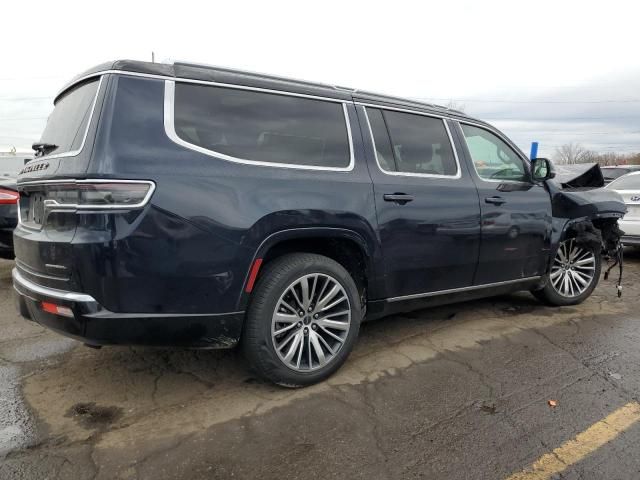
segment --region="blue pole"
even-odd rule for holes
[[[532,142],[531,144],[531,148],[530,159],[532,160],[536,158],[537,158],[538,146],[538,142]]]

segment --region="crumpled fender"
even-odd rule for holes
[[[615,226],[617,220],[623,217],[627,210],[626,206],[621,196],[614,191],[601,188],[588,189],[584,187],[580,188],[564,188],[556,183],[548,181],[546,185],[550,194],[552,206],[552,229],[551,248],[549,260],[549,265],[551,264],[561,241],[563,241],[569,231],[579,232],[589,228],[595,223],[597,228],[601,228],[606,225],[609,230]],[[604,246],[608,251],[610,246]]]

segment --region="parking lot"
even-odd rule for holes
[[[91,349],[18,318],[13,305],[10,273],[13,262],[0,262],[0,479],[266,478],[433,478],[438,479],[561,478],[639,478],[640,411],[636,403],[640,389],[639,295],[640,253],[628,251],[623,298],[617,300],[613,281],[603,281],[590,299],[578,307],[548,308],[524,293],[394,316],[364,326],[356,349],[344,367],[327,382],[303,390],[286,390],[255,380],[237,351],[203,351],[176,349],[118,348]]]

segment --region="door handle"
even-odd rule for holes
[[[503,204],[507,202],[506,201],[503,197],[497,196],[494,196],[490,197],[486,197],[485,199],[485,203],[491,204],[498,205],[498,206]]]
[[[402,193],[395,193],[393,194],[384,194],[383,197],[384,201],[393,202],[403,205],[414,200],[414,196]]]

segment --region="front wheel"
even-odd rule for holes
[[[546,303],[557,306],[573,305],[581,303],[592,294],[599,280],[601,269],[601,256],[599,250],[577,243],[573,237],[564,241],[560,244],[549,273],[546,276],[544,288],[532,292],[537,298]]]
[[[243,342],[245,356],[261,376],[279,385],[290,387],[299,387],[314,384],[330,376],[343,364],[350,352],[357,337],[362,313],[357,287],[348,272],[337,262],[321,255],[301,253],[286,255],[275,260],[266,266],[255,288],[247,314]]]

